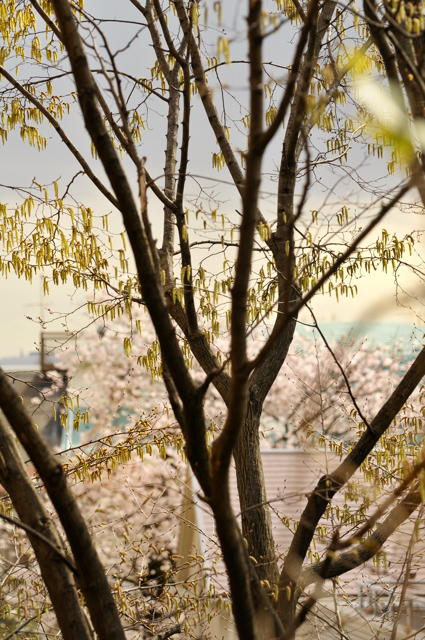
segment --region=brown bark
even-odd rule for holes
[[[270,511],[267,501],[262,460],[261,458],[259,429],[264,401],[283,364],[292,341],[296,324],[295,318],[277,340],[276,347],[262,365],[255,370],[249,380],[249,398],[244,426],[234,451],[239,498],[241,511],[243,535],[248,543],[249,554],[255,558],[258,563],[255,567],[260,580],[268,580],[271,586],[277,583],[279,575],[275,557],[274,539],[272,529]]]
[[[0,406],[13,430],[32,461],[43,482],[47,492],[55,508],[70,544],[77,569],[81,587],[96,632],[101,640],[124,640],[124,636],[115,602],[103,568],[93,544],[90,534],[67,483],[62,466],[52,453],[31,421],[24,408],[21,399],[9,383],[4,373],[0,368]]]
[[[55,526],[41,500],[35,490],[10,430],[0,418],[0,482],[10,496],[13,506],[21,521],[46,538],[63,554],[65,553],[64,545]],[[91,640],[91,635],[81,606],[75,581],[72,572],[59,555],[39,537],[29,532],[28,537],[33,548],[57,618],[64,640]]]
[[[240,637],[255,639],[259,634],[258,624],[267,626],[266,637],[281,635],[282,630],[259,583],[259,578],[276,584],[278,578],[270,516],[265,489],[258,434],[263,403],[286,357],[294,332],[297,313],[347,259],[366,235],[410,187],[410,182],[387,204],[302,300],[298,294],[294,280],[294,226],[298,215],[293,208],[299,158],[305,143],[306,98],[324,35],[331,21],[336,4],[333,0],[325,0],[318,18],[319,0],[309,2],[307,14],[301,11],[303,21],[288,82],[274,123],[263,132],[263,102],[261,0],[252,0],[249,4],[248,24],[250,68],[250,140],[245,177],[228,140],[207,84],[199,46],[192,32],[191,20],[182,0],[174,0],[184,37],[176,50],[158,0],[153,0],[157,20],[150,0],[144,6],[137,0],[130,1],[146,18],[157,58],[170,92],[168,118],[164,195],[153,183],[153,188],[165,206],[164,240],[160,255],[166,276],[165,295],[160,281],[157,251],[150,232],[144,183],[149,180],[129,135],[125,110],[116,98],[123,122],[121,131],[101,95],[91,73],[68,0],[52,0],[60,28],[56,29],[69,54],[85,124],[115,193],[108,198],[121,210],[135,259],[143,297],[158,335],[164,362],[164,376],[172,405],[185,437],[188,458],[214,513],[231,587],[236,623]],[[219,369],[216,358],[198,325],[191,270],[184,288],[185,307],[171,300],[173,283],[174,225],[177,221],[183,267],[191,266],[190,245],[183,231],[183,204],[188,156],[190,100],[189,56],[182,58],[186,42],[191,58],[191,63],[201,100],[234,182],[242,197],[243,207],[239,246],[232,297],[231,356],[232,376]],[[276,261],[279,295],[279,312],[271,338],[256,360],[248,362],[246,348],[246,309],[255,229],[260,217],[258,202],[264,150],[277,131],[289,108],[290,113],[283,146],[278,188],[277,229],[267,243]],[[375,432],[389,417],[385,414],[374,421],[366,434],[371,440],[361,440],[354,458],[350,455],[335,474],[322,479],[309,502],[295,537],[280,580],[279,612],[285,623],[291,625],[296,599],[294,594],[305,555],[320,517],[332,496],[350,476],[353,459],[358,466],[377,441]],[[213,444],[211,461],[206,443],[203,404],[204,387],[198,388],[189,375],[167,310],[183,331],[196,358],[227,404],[228,414],[223,431]],[[47,472],[46,487],[54,494],[59,515],[67,524],[67,533],[76,559],[91,553],[89,546],[79,548],[74,538],[75,512],[68,519],[64,512],[67,496],[61,473],[42,449],[39,465]],[[138,168],[141,187],[141,218],[125,172],[103,122],[98,102],[119,139]],[[235,457],[241,505],[243,536],[247,539],[250,553],[258,562],[254,573],[230,504],[228,473],[232,452]],[[179,90],[177,86],[179,64],[184,73],[184,103],[182,147],[177,193],[175,175],[177,155]],[[158,25],[161,29],[169,51],[178,62],[173,71],[168,64]],[[39,455],[40,442],[33,440],[32,431],[22,427],[22,434],[31,434],[31,454]],[[285,586],[292,586],[292,598],[288,605],[285,600]],[[378,27],[375,37],[388,44],[386,34]],[[99,604],[91,600],[92,614],[99,619]],[[112,626],[118,623],[112,607],[108,614]],[[399,74],[392,59],[391,73]],[[11,414],[16,424],[15,406]]]
[[[148,308],[157,333],[166,365],[183,405],[184,421],[182,427],[186,440],[186,450],[193,469],[204,491],[211,501],[216,519],[218,532],[227,564],[234,602],[235,616],[240,636],[247,638],[255,638],[253,611],[250,600],[248,565],[244,557],[246,553],[228,497],[227,473],[233,442],[236,438],[245,407],[240,395],[234,393],[234,408],[230,415],[229,428],[223,431],[224,437],[219,443],[225,446],[216,448],[216,456],[212,466],[213,473],[210,479],[209,453],[206,445],[202,398],[197,391],[189,375],[162,297],[159,277],[146,233],[142,225],[125,175],[114,148],[105,129],[95,101],[93,86],[86,58],[69,4],[67,0],[54,0],[53,4],[70,60],[77,88],[84,121],[120,204],[120,208],[135,258],[144,301]],[[247,278],[244,272],[246,260],[242,260],[242,281]],[[253,235],[254,230],[250,230],[251,220],[247,220],[247,231]],[[236,296],[237,301],[241,300],[242,289]],[[235,386],[239,389],[241,381],[239,377]],[[142,211],[142,220],[146,215],[146,211]]]
[[[302,566],[315,531],[320,519],[323,515],[329,502],[354,473],[372,450],[382,435],[389,427],[394,419],[425,374],[425,347],[419,354],[414,362],[390,397],[378,413],[351,452],[334,472],[328,476],[323,476],[309,498],[307,505],[303,512],[284,564],[279,583],[279,596],[278,605],[281,618],[285,627],[291,623],[295,612],[296,596],[296,589]],[[289,600],[286,595],[286,587],[291,588],[291,596]]]
[[[230,503],[228,476],[231,456],[240,434],[246,417],[248,394],[248,380],[246,342],[246,326],[247,292],[249,283],[254,236],[256,227],[258,194],[261,178],[262,153],[257,152],[257,141],[262,132],[263,111],[261,11],[262,3],[254,0],[250,4],[248,20],[250,71],[250,103],[251,110],[250,133],[250,145],[247,156],[246,182],[243,194],[243,208],[231,306],[231,341],[230,358],[232,370],[229,394],[228,412],[222,432],[213,443],[211,461],[212,483],[211,503],[216,521],[217,531],[227,568],[233,568],[229,573],[229,580],[233,604],[233,611],[240,637],[253,640],[259,635],[256,628],[252,594],[250,584],[249,562],[245,546]]]
[[[416,488],[411,491],[395,506],[384,520],[369,537],[351,550],[337,556],[330,564],[327,570],[326,577],[331,578],[337,577],[351,570],[360,566],[376,555],[386,541],[398,528],[402,523],[406,521],[422,502],[420,493]],[[310,584],[314,583],[321,573],[323,566],[323,562],[321,561],[303,570],[300,577],[299,584],[300,588],[304,589]]]
[[[411,38],[406,32],[407,26],[403,20],[400,27],[394,19],[394,13],[388,4],[386,8],[386,17],[388,21],[381,21],[378,15],[377,6],[375,0],[364,0],[364,11],[371,35],[378,50],[381,55],[389,81],[389,86],[393,99],[405,112],[406,110],[403,88],[407,96],[410,109],[414,119],[418,122],[423,122],[425,117],[425,74],[424,70],[425,52],[425,33],[417,34]],[[415,185],[425,207],[425,179],[424,175],[425,157],[422,151],[420,151],[420,163],[414,154],[409,160],[412,172],[415,177]],[[418,6],[412,5],[412,10],[418,12]]]

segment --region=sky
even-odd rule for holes
[[[70,286],[51,287],[49,296],[41,295],[40,277],[31,285],[10,275],[8,279],[0,281],[3,313],[0,319],[0,357],[24,354],[35,350],[40,339],[40,317],[44,320],[47,329],[56,331],[65,329],[64,316],[68,314],[66,326],[74,331],[85,323],[84,313],[78,310],[85,305],[86,295]],[[422,322],[424,297],[418,280],[402,275],[398,303],[395,296],[394,277],[379,270],[358,283],[359,296],[338,302],[327,294],[316,298],[312,307],[321,321],[361,321]],[[6,185],[29,187],[34,178],[43,185],[57,179],[62,187],[80,168],[50,127],[44,129],[49,138],[47,150],[40,153],[21,141],[18,131],[10,132],[8,141],[1,150],[2,163],[0,201],[12,205],[20,199]],[[226,169],[217,174],[211,170],[211,154],[218,149],[201,106],[199,96],[194,97],[192,113],[192,131],[189,170],[193,176],[188,185],[188,192],[196,197],[198,176],[212,176],[207,186],[222,202],[219,211],[232,212],[240,208],[240,198],[227,183],[229,176]],[[246,113],[247,83],[247,68],[243,63],[220,68],[220,83],[211,80],[214,96],[219,106],[225,101],[229,116],[229,124],[236,148],[241,137],[236,130],[238,120]],[[232,58],[239,60],[246,58],[243,15],[245,4],[241,2],[230,3],[222,20],[230,28],[219,27],[210,1],[210,28],[205,35],[206,42],[216,43],[218,34],[230,38]],[[347,176],[341,181],[328,171],[317,171],[317,181],[306,204],[306,210],[317,209],[329,199],[330,189],[335,189],[335,201],[344,202],[344,193],[356,202],[360,211],[365,195],[353,194],[353,176]],[[160,176],[163,169],[163,151],[162,144],[165,120],[161,109],[150,109],[142,142],[143,152],[152,175]],[[112,22],[105,27],[116,50],[125,44],[132,29],[137,31],[138,44],[144,45],[145,32],[136,27],[114,23],[114,19],[135,20],[134,8],[121,2],[119,12],[115,2],[103,0],[102,11]],[[274,201],[267,192],[275,187],[276,168],[280,154],[281,138],[275,140],[268,150],[264,165],[266,177],[261,205],[266,214],[274,212]],[[400,237],[416,228],[420,233],[423,229],[423,219],[415,213],[396,210],[381,225]],[[86,178],[80,176],[77,180],[78,199],[100,216],[112,210],[111,206]],[[100,177],[104,176],[100,163],[90,158],[90,145],[77,110],[73,109],[69,122],[65,120],[68,133],[82,150]],[[355,149],[351,160],[359,176],[379,181],[385,162],[378,165],[373,158],[365,160]],[[131,51],[125,51],[117,58],[124,69],[140,77],[149,77],[152,60],[136,59]],[[149,194],[149,208],[155,236],[160,238],[162,209],[154,195]],[[287,64],[285,48],[278,48],[270,42],[266,44],[264,59],[275,64]],[[114,212],[111,216],[112,229],[121,232],[120,215]],[[424,251],[419,242],[415,248],[417,252],[416,263],[420,265]],[[57,90],[69,91],[68,80],[61,80]],[[86,8],[98,9],[98,2],[86,2]],[[135,178],[133,168],[127,163],[128,173]],[[217,258],[217,269],[221,269],[222,258]],[[284,70],[274,72],[284,78]],[[371,241],[382,232],[378,228]],[[307,311],[302,317],[307,320]],[[2,79],[0,88],[5,87]]]

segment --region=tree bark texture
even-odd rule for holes
[[[115,602],[103,568],[84,520],[73,496],[67,484],[65,474],[61,464],[52,453],[27,414],[20,398],[9,383],[4,373],[0,368],[0,406],[12,428],[37,470],[62,524],[71,547],[82,591],[96,632],[101,640],[125,640]]]
[[[21,521],[50,540],[57,549],[65,553],[64,545],[55,526],[35,489],[24,464],[12,433],[5,423],[0,418],[0,482],[9,495],[15,510]],[[82,608],[74,578],[72,572],[60,556],[35,535],[28,533],[28,537],[33,548],[57,618],[64,640],[92,640]]]
[[[298,593],[296,589],[303,563],[317,526],[333,496],[341,489],[360,466],[370,452],[390,425],[413,391],[425,375],[425,347],[420,353],[388,400],[383,406],[352,450],[334,472],[328,476],[323,476],[309,498],[307,505],[302,514],[299,525],[295,533],[280,576],[278,607],[280,616],[285,627],[292,623]],[[291,592],[291,597],[287,598],[287,587]]]

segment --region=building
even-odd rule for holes
[[[43,332],[41,336],[40,349],[25,356],[8,357],[0,359],[0,365],[7,374],[16,391],[23,399],[25,407],[50,447],[55,450],[62,450],[68,447],[67,433],[71,434],[73,444],[77,444],[78,433],[73,431],[73,412],[68,410],[68,416],[65,421],[61,417],[64,412],[62,397],[66,395],[67,383],[66,371],[62,369],[54,353],[54,349],[60,345],[67,336],[62,333]]]
[[[403,584],[405,564],[414,525],[410,521],[385,544],[386,556],[378,567],[371,562],[340,577],[337,591],[333,592],[332,581],[326,582],[327,596],[316,604],[314,613],[310,614],[307,623],[296,633],[299,640],[315,639],[328,640],[334,639],[364,640],[378,636],[383,640],[390,639],[399,596]],[[237,636],[231,614],[224,604],[229,601],[226,571],[220,552],[212,515],[208,506],[199,499],[199,488],[193,475],[189,472],[182,509],[178,554],[181,558],[177,578],[180,596],[195,586],[197,594],[204,593],[209,603],[209,615],[193,631],[194,637],[203,638],[207,631],[211,639],[236,640]],[[307,496],[314,488],[322,475],[333,470],[339,464],[339,458],[322,450],[313,451],[268,449],[262,452],[267,497],[270,502],[277,556],[281,565],[288,550],[298,520],[305,505]],[[425,543],[418,541],[413,554],[406,595],[397,637],[404,638],[422,627],[425,614],[425,563],[421,560],[425,553]],[[239,509],[235,470],[230,473],[230,488],[232,505],[236,514]],[[330,539],[329,533],[312,549],[312,553],[323,553]],[[332,506],[342,508],[346,499],[342,491],[334,499]],[[417,634],[418,640],[425,637],[425,630]]]

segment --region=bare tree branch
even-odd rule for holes
[[[289,605],[283,594],[287,586],[295,586],[299,577],[302,565],[316,528],[330,501],[355,472],[388,428],[411,394],[425,374],[425,347],[419,354],[393,393],[377,414],[366,431],[341,464],[331,475],[322,477],[309,499],[306,507],[303,512],[284,564],[280,579],[280,587],[279,607],[284,618],[292,615]]]
[[[91,640],[91,635],[81,605],[73,574],[76,570],[72,560],[67,558],[62,540],[42,501],[36,491],[21,457],[14,435],[1,418],[0,423],[0,483],[8,493],[20,520],[0,513],[1,518],[25,530],[31,543],[58,619],[65,640]],[[3,409],[3,395],[0,391],[0,405]],[[63,607],[65,601],[67,606]]]
[[[4,76],[25,98],[35,106],[52,125],[55,130],[79,163],[87,175],[99,190],[115,207],[119,209],[118,201],[109,191],[97,177],[78,150],[70,140],[51,113],[29,92],[6,71],[5,67],[0,66],[0,74]]]
[[[45,536],[34,529],[28,525],[10,516],[0,513],[0,518],[9,523],[35,536],[42,541],[51,548],[74,573],[77,574],[76,566],[59,550],[57,546],[53,543]]]
[[[405,522],[421,503],[420,492],[415,488],[407,494],[400,503],[393,508],[385,520],[376,529],[369,537],[351,550],[337,556],[331,563],[327,572],[327,577],[332,578],[337,577],[363,564],[376,555],[386,541],[397,529],[404,522]],[[299,587],[303,589],[317,580],[323,567],[322,561],[305,568],[301,574],[299,582]]]
[[[81,587],[97,633],[102,640],[125,640],[114,600],[102,566],[85,523],[68,486],[62,466],[52,453],[30,420],[17,393],[10,385],[4,372],[0,368],[0,406],[12,428],[33,462],[44,484],[66,533],[72,550],[80,581]],[[62,610],[67,608],[58,607]]]

